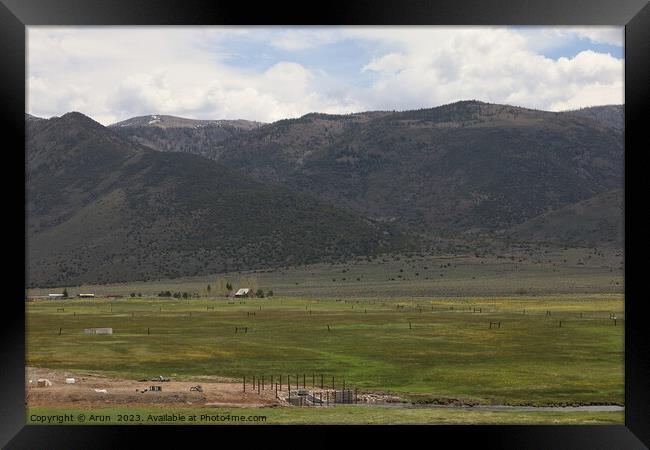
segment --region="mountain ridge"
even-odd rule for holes
[[[265,124],[261,122],[239,119],[220,119],[214,120],[192,119],[171,115],[153,114],[151,115],[137,116],[108,125],[108,128],[149,126],[163,128],[197,128],[205,126],[228,126],[240,129],[253,129]]]

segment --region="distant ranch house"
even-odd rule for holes
[[[95,294],[93,293],[81,293],[77,295],[79,296],[77,297],[82,298],[94,298],[95,296]]]
[[[235,294],[235,298],[240,298],[251,297],[253,294],[250,288],[240,288]]]
[[[64,294],[54,293],[50,293],[49,295],[48,293],[48,298],[52,299],[56,299],[65,298]]]

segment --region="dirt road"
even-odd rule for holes
[[[233,407],[237,406],[258,407],[279,406],[287,403],[275,398],[275,391],[270,390],[268,385],[265,390],[252,392],[252,386],[247,386],[247,393],[243,392],[242,383],[222,382],[215,381],[208,378],[191,381],[174,381],[164,382],[115,379],[89,373],[77,373],[39,368],[26,367],[26,403],[28,407],[49,407],[72,406],[76,407],[110,405],[139,406],[160,405],[179,406],[214,406]],[[52,382],[51,386],[37,387],[37,379],[47,379]],[[160,386],[162,390],[141,392],[151,386]],[[190,391],[191,386],[201,385],[203,392]],[[65,378],[75,378],[75,384],[65,384]],[[106,390],[106,393],[99,393],[94,390]]]

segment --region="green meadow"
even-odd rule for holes
[[[246,376],[320,377],[363,390],[394,393],[414,401],[427,402],[455,399],[482,404],[524,405],[623,404],[624,323],[623,298],[618,293],[515,298],[383,299],[379,298],[313,299],[278,297],[259,299],[114,299],[27,302],[27,365],[75,371],[91,371],[134,380],[161,374],[184,380],[204,376],[220,376],[239,380]],[[113,327],[113,335],[85,335],[84,327]],[[609,316],[613,312],[617,315],[616,326]]]

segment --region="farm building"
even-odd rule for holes
[[[94,298],[95,296],[95,294],[93,293],[81,293],[77,295],[79,296],[77,297],[82,298]]]
[[[253,296],[252,290],[249,288],[241,288],[235,293],[235,297],[238,298],[250,297]]]
[[[62,294],[56,293],[50,293],[52,294],[48,294],[48,298],[53,299],[57,299],[64,298],[66,297]]]

